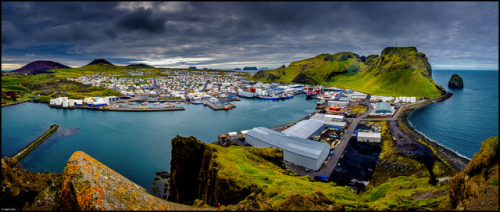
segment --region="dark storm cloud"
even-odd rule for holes
[[[163,33],[165,30],[165,25],[166,17],[157,17],[153,16],[152,10],[147,10],[143,8],[136,9],[137,10],[124,15],[124,16],[119,18],[116,24],[117,26],[128,30],[132,30],[145,31],[151,33]]]
[[[23,64],[30,63],[22,55],[31,54],[50,58],[78,66],[86,64],[93,58],[114,58],[118,61],[143,62],[154,65],[168,66],[197,64],[212,67],[266,66],[274,67],[321,54],[348,51],[361,55],[378,54],[387,46],[416,46],[419,51],[426,54],[433,68],[462,67],[481,67],[494,68],[498,66],[498,4],[494,2],[41,2],[2,2],[2,58],[9,58],[9,62]]]

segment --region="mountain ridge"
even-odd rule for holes
[[[446,91],[432,80],[432,69],[427,60],[426,55],[420,52],[414,47],[387,47],[378,55],[360,56],[351,52],[341,52],[333,54],[321,54],[311,58],[292,62],[288,67],[284,66],[271,70],[263,70],[258,72],[250,79],[255,81],[270,82],[303,83],[315,85],[321,85],[342,87],[352,89],[371,94],[394,96],[438,97],[444,94]]]

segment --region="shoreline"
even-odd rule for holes
[[[407,132],[411,138],[416,140],[420,140],[427,145],[432,147],[435,151],[436,156],[437,156],[452,167],[457,172],[461,171],[465,169],[470,160],[454,151],[430,139],[415,129],[411,124],[407,118],[415,111],[433,104],[441,102],[451,97],[453,94],[447,91],[446,94],[438,98],[430,99],[425,102],[421,104],[404,108],[400,115],[397,119],[409,132]]]

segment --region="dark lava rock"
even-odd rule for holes
[[[464,87],[463,80],[458,74],[453,74],[450,79],[448,85],[448,87],[452,88],[456,88],[460,89]]]

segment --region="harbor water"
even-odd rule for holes
[[[423,134],[427,137],[467,158],[472,158],[477,151],[481,148],[481,142],[491,136],[499,136],[498,126],[499,114],[498,102],[499,98],[498,75],[498,71],[477,71],[433,70],[433,80],[447,90],[454,94],[452,97],[440,103],[434,104],[416,111],[409,116],[409,121],[415,129]],[[464,81],[464,89],[451,89],[447,86],[450,78],[456,72]]]
[[[20,162],[21,166],[31,171],[38,172],[62,172],[66,162],[75,151],[83,151],[129,179],[150,191],[153,178],[157,171],[170,171],[171,141],[176,135],[187,136],[193,136],[204,142],[210,143],[217,140],[217,135],[232,132],[239,132],[261,126],[270,127],[297,121],[315,110],[317,100],[306,100],[305,95],[301,94],[290,99],[277,101],[253,99],[231,102],[237,107],[228,111],[223,110],[215,111],[203,105],[195,105],[175,104],[186,108],[182,111],[146,112],[122,112],[75,109],[71,110],[51,108],[45,104],[37,103],[26,103],[2,108],[2,155],[10,157],[46,131],[54,122],[60,126],[59,130]],[[149,106],[158,107],[150,101]]]

